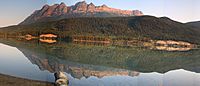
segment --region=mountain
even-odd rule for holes
[[[126,16],[139,16],[144,14],[141,11],[137,10],[124,10],[113,8],[111,8],[105,5],[100,6],[96,6],[92,3],[88,4],[84,1],[81,2],[79,2],[74,5],[70,6],[67,6],[63,3],[59,4],[55,4],[51,6],[47,5],[44,5],[42,9],[38,10],[37,10],[30,16],[22,22],[19,24],[22,25],[29,24],[37,22],[41,22],[52,21],[63,19],[69,18],[86,17],[109,17]]]
[[[193,22],[185,23],[188,25],[195,27],[200,28],[200,21],[196,21],[198,22]]]

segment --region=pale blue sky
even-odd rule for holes
[[[27,17],[35,11],[33,10],[40,9],[45,3],[46,5],[46,1],[44,0],[0,0],[0,27],[8,26],[11,25],[15,25],[19,23],[25,19]]]
[[[199,21],[200,19],[200,0],[84,0],[88,3],[92,2],[96,5],[100,5],[105,4],[111,7],[116,8],[133,10],[137,9],[142,11],[144,14],[149,15],[153,15],[158,17],[165,16],[166,16],[174,20],[182,22]],[[51,5],[57,3],[65,2],[68,6],[72,5],[79,1],[83,1],[81,0],[1,0],[0,3],[0,9],[1,13],[0,18],[0,27],[5,26],[11,25],[13,24],[17,24],[23,20],[31,14],[34,10],[39,9],[45,4],[47,3]]]

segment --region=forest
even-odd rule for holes
[[[34,36],[38,36],[42,34],[49,34],[49,33],[58,35],[59,38],[71,37],[75,35],[90,36],[99,36],[103,37],[120,38],[137,38],[141,39],[146,38],[150,39],[163,40],[176,40],[189,42],[194,43],[199,43],[200,39],[200,29],[198,28],[192,27],[183,23],[180,23],[172,20],[166,17],[156,18],[158,17],[148,16],[134,16],[132,17],[106,17],[102,18],[98,17],[74,18],[66,19],[57,21],[45,22],[38,22],[33,24],[25,25],[19,25],[2,28],[0,30],[0,36],[3,37],[14,37],[23,36],[29,34],[33,35]]]

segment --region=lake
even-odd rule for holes
[[[196,49],[192,50],[179,52],[180,51],[166,51],[154,50],[138,47],[112,46],[111,45],[86,43],[76,43],[60,41],[55,43],[45,43],[38,40],[26,40],[7,38],[9,39],[0,39],[0,73],[3,74],[29,79],[45,81],[54,82],[54,73],[57,71],[64,71],[69,79],[69,85],[72,86],[200,86],[200,62],[200,50]]]

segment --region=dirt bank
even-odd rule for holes
[[[54,84],[52,83],[39,81],[33,80],[24,79],[20,78],[14,77],[7,75],[0,74],[0,86],[54,86]]]

